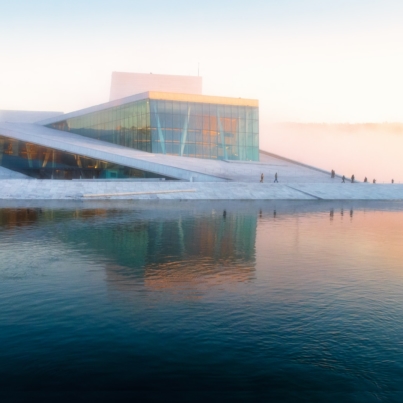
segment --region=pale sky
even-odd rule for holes
[[[66,112],[108,101],[111,71],[189,75],[197,75],[199,62],[204,94],[260,99],[260,121],[331,122],[403,122],[403,0],[250,0],[246,1],[228,0],[156,0],[152,1],[120,0],[13,0],[0,4],[0,109],[55,110]]]

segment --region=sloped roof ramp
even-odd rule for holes
[[[221,177],[207,174],[202,171],[203,165],[192,164],[192,162],[188,162],[190,158],[179,158],[182,163],[178,163],[178,157],[149,153],[94,139],[67,132],[52,129],[36,124],[8,123],[0,123],[0,135],[35,144],[59,150],[121,165],[177,179],[189,181],[207,181],[211,182],[220,181],[224,181],[227,179]],[[188,163],[189,169],[186,168],[186,161]]]

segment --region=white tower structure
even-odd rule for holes
[[[202,77],[198,76],[186,76],[172,75],[133,73],[117,72],[113,72],[112,75],[110,93],[110,101],[127,97],[133,95],[150,91],[189,94],[193,94],[202,95]]]

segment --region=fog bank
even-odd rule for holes
[[[403,123],[374,123],[352,124],[278,123],[261,123],[260,130],[260,148],[270,152],[327,170],[335,169],[336,173],[350,177],[353,173],[358,181],[363,181],[365,176],[371,181],[375,178],[378,183],[390,183],[392,178],[397,182],[403,182],[403,160],[402,156],[403,144]]]

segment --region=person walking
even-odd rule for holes
[[[277,173],[275,173],[275,177],[274,182],[275,184],[277,182],[278,184],[278,177]]]
[[[342,178],[342,183],[345,183],[345,175],[343,175]]]
[[[373,179],[373,184],[375,184],[376,183],[376,179]]]
[[[260,183],[263,183],[264,179],[264,174],[262,173],[261,172]]]
[[[354,173],[351,178],[351,183],[354,183],[355,178]]]
[[[367,183],[367,177],[364,178],[364,183]]]

